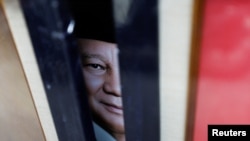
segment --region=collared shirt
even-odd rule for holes
[[[93,121],[93,125],[96,138],[97,141],[116,141],[113,136],[112,136],[106,131],[104,129],[94,122]]]

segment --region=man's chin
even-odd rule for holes
[[[122,115],[118,115],[113,113],[109,114],[108,113],[104,116],[100,116],[94,115],[94,121],[98,124],[103,128],[109,132],[120,134],[124,134],[125,133],[124,124],[124,120]],[[100,118],[101,117],[103,118]]]
[[[106,125],[101,126],[106,130],[113,135],[116,134],[124,134],[125,133],[124,124],[122,123],[106,123]],[[112,121],[111,119],[109,122]]]

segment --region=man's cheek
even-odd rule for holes
[[[104,81],[103,77],[99,76],[84,75],[84,78],[87,90],[89,94],[91,94],[95,93],[99,90],[100,90],[104,82]]]

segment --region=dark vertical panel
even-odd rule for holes
[[[87,98],[83,95],[84,91],[82,86],[83,83],[81,71],[80,62],[77,55],[76,48],[76,44],[73,39],[69,28],[73,23],[65,1],[61,0],[21,0],[21,2],[33,45],[46,92],[59,139],[61,141],[91,141],[95,140],[94,138],[90,116],[88,111]]]
[[[125,123],[127,141],[155,141],[160,140],[159,113],[159,79],[158,44],[158,12],[157,0],[134,0],[132,1],[122,1],[120,2],[114,1],[114,10],[116,27],[117,41],[120,51],[120,65],[122,84],[122,90],[124,107]],[[126,6],[128,7],[121,7]]]

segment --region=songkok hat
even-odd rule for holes
[[[99,40],[113,43],[116,42],[115,39],[115,31],[113,15],[112,0],[70,0],[72,14],[75,21],[75,24],[74,33],[77,38],[83,38]]]

